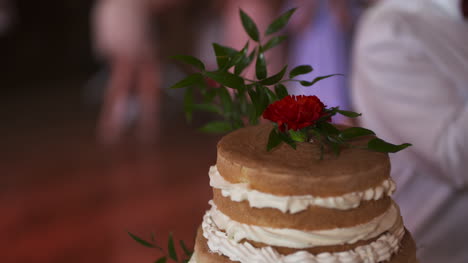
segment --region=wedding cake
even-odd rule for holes
[[[304,76],[314,71],[311,65],[299,65],[289,70],[287,64],[277,73],[268,72],[265,53],[285,40],[287,36],[279,35],[296,9],[292,8],[275,19],[264,32],[260,32],[252,18],[240,8],[239,13],[240,19],[249,39],[241,50],[214,43],[213,48],[218,66],[217,70],[207,70],[203,62],[196,57],[184,55],[174,57],[194,68],[194,72],[173,85],[174,89],[185,88],[184,109],[189,121],[194,110],[214,113],[217,117],[199,129],[206,132],[231,132],[222,138],[218,144],[216,165],[209,169],[210,184],[213,189],[213,198],[209,203],[211,207],[204,216],[196,238],[195,247],[190,263],[232,262],[253,263],[340,263],[417,262],[415,244],[409,232],[405,229],[397,204],[390,198],[395,189],[395,184],[390,177],[390,161],[387,153],[395,153],[412,145],[408,143],[397,145],[382,140],[372,131],[362,127],[348,127],[332,124],[333,117],[339,114],[351,118],[360,117],[361,113],[341,109],[337,106],[326,106],[316,95],[289,95],[286,83],[295,82],[310,89],[320,81],[340,74],[331,74],[310,79]],[[251,65],[255,65],[255,77],[244,77],[243,71]],[[261,118],[271,123],[258,124]],[[177,259],[171,248],[170,258]]]
[[[195,250],[190,262],[202,263],[221,262],[276,263],[309,263],[408,262],[417,262],[415,244],[410,234],[405,228],[397,204],[390,198],[396,187],[390,176],[390,165],[388,154],[355,147],[343,148],[338,156],[328,152],[322,157],[319,144],[306,142],[297,144],[296,150],[284,143],[269,152],[266,147],[272,124],[263,124],[239,129],[223,137],[218,143],[216,164],[209,169],[210,184],[213,189],[213,198],[209,203],[211,207],[204,216],[196,238]],[[352,141],[357,145],[364,140],[369,140],[369,135]]]

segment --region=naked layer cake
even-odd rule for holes
[[[223,137],[218,144],[216,165],[209,169],[210,184],[213,189],[213,198],[210,202],[211,208],[205,214],[196,239],[195,250],[190,262],[204,263],[219,262],[269,263],[286,262],[322,263],[395,262],[418,262],[416,258],[416,246],[409,232],[405,229],[398,207],[391,198],[396,186],[390,177],[390,162],[387,154],[353,147],[343,149],[338,157],[328,152],[321,161],[319,146],[313,143],[298,143],[296,151],[284,143],[268,153],[265,146],[272,126],[265,124],[240,129]]]

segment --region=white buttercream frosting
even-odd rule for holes
[[[231,183],[224,179],[219,173],[216,166],[211,166],[209,172],[210,184],[213,188],[220,189],[223,196],[228,197],[233,201],[238,202],[247,200],[251,207],[262,208],[275,208],[280,210],[284,213],[296,213],[305,210],[310,206],[319,206],[329,208],[344,210],[350,209],[358,207],[361,201],[376,200],[383,198],[385,195],[390,196],[395,190],[395,182],[390,178],[385,180],[378,185],[361,192],[356,192],[348,193],[340,196],[322,197],[309,195],[287,196],[279,196],[258,191],[250,188],[248,183]]]
[[[348,251],[329,253],[327,252],[314,255],[306,251],[301,251],[286,255],[279,254],[276,250],[269,246],[260,248],[256,248],[248,242],[239,243],[238,236],[229,234],[229,229],[225,229],[216,222],[213,212],[217,209],[214,207],[206,213],[202,225],[203,233],[204,237],[208,240],[207,244],[211,251],[226,256],[233,261],[263,263],[295,263],[299,262],[308,263],[358,263],[363,262],[374,263],[389,260],[394,253],[398,250],[400,242],[404,234],[404,228],[401,223],[401,219],[397,219],[400,223],[396,223],[394,227],[375,241],[367,245],[360,246]],[[397,208],[392,206],[392,210]],[[231,225],[228,221],[228,225]]]
[[[214,203],[211,200],[212,208],[206,213],[216,225],[221,229],[225,231],[229,238],[237,242],[243,239],[255,241],[270,245],[301,249],[319,246],[325,246],[347,244],[352,244],[360,240],[368,240],[376,237],[386,231],[393,230],[403,224],[397,208],[392,204],[386,212],[366,223],[351,227],[320,230],[305,231],[301,230],[285,228],[275,228],[244,224],[231,219],[226,215],[219,211]]]

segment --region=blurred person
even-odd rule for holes
[[[336,0],[292,0],[287,4],[300,7],[291,19],[291,25],[290,29],[291,37],[289,49],[289,65],[294,66],[308,64],[314,68],[314,71],[303,76],[303,79],[312,79],[318,76],[333,74],[343,74],[346,76],[336,76],[323,80],[314,87],[304,87],[297,83],[291,83],[290,88],[290,93],[298,95],[302,94],[313,95],[317,95],[327,106],[339,106],[343,109],[350,109],[348,85],[348,77],[351,40],[356,19],[360,15],[362,8],[362,1]],[[346,118],[340,118],[335,120],[341,122],[346,120]]]
[[[468,84],[468,0],[394,0],[380,2],[367,13],[361,22],[355,45],[352,80],[352,97],[357,111],[362,112],[362,125],[372,129],[384,139],[397,143],[410,142],[414,146],[392,157],[392,177],[396,180],[398,189],[394,197],[400,206],[405,223],[413,234],[417,242],[419,259],[426,263],[468,263]]]
[[[99,0],[93,11],[94,42],[97,53],[110,64],[110,75],[98,125],[98,136],[100,141],[104,143],[115,143],[122,135],[127,125],[127,115],[129,110],[132,96],[135,100],[134,106],[138,106],[137,137],[144,141],[152,141],[157,134],[157,128],[159,116],[160,101],[161,69],[160,56],[155,38],[155,29],[152,23],[152,17],[179,3],[179,0]]]

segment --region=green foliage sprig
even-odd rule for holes
[[[180,239],[179,244],[184,253],[184,258],[179,260],[175,247],[172,234],[171,232],[168,238],[167,252],[160,246],[157,245],[153,234],[151,236],[151,242],[143,239],[129,232],[128,231],[129,236],[137,242],[142,245],[149,248],[155,249],[159,251],[164,254],[164,255],[157,259],[154,263],[166,263],[168,259],[172,260],[174,262],[187,263],[190,259],[193,253],[192,251],[188,249],[184,242]]]
[[[276,124],[270,133],[267,145],[267,151],[271,151],[282,143],[285,143],[295,149],[298,142],[305,142],[318,143],[320,150],[320,159],[324,158],[324,152],[331,152],[337,157],[343,148],[360,148],[378,152],[393,153],[400,151],[412,145],[407,143],[398,145],[392,144],[376,137],[374,131],[360,127],[351,127],[343,129],[339,129],[325,120],[322,120],[313,125],[296,131],[292,130],[281,132]],[[354,112],[339,110],[338,106],[333,108],[328,109],[330,118],[338,113],[351,118],[355,118],[362,115]],[[359,145],[353,144],[353,140],[364,136],[374,136],[374,138],[369,139],[366,145]]]
[[[285,65],[281,71],[268,75],[265,53],[280,44],[286,39],[286,35],[272,35],[283,29],[296,9],[294,8],[284,13],[273,21],[262,36],[255,23],[243,10],[239,10],[240,19],[244,28],[251,40],[247,42],[240,51],[233,48],[214,43],[213,48],[216,57],[217,69],[213,70],[207,70],[204,63],[196,57],[185,55],[172,57],[191,66],[198,72],[189,75],[175,84],[170,88],[186,88],[184,102],[184,107],[187,119],[191,121],[193,111],[210,112],[220,116],[222,120],[208,123],[200,129],[205,132],[218,133],[228,132],[243,127],[248,124],[254,125],[258,124],[260,116],[268,105],[289,95],[284,83],[294,81],[298,82],[304,86],[311,86],[319,81],[339,74],[335,74],[317,77],[311,80],[296,79],[296,77],[312,72],[313,68],[308,65],[298,66],[289,71],[288,78],[284,78],[289,68]],[[245,70],[251,63],[255,63],[255,79],[248,79],[242,76]],[[211,88],[206,84],[206,79],[213,79],[220,87]],[[201,102],[194,102],[197,96],[202,98]],[[250,45],[253,40],[254,45]]]
[[[184,108],[187,120],[191,120],[193,111],[211,112],[219,116],[222,120],[207,123],[199,130],[210,133],[224,133],[249,125],[256,125],[266,108],[271,104],[288,96],[288,91],[284,84],[288,82],[297,82],[306,87],[310,87],[322,80],[335,76],[342,76],[342,74],[333,74],[315,77],[311,80],[298,79],[299,76],[313,72],[313,68],[309,65],[299,65],[288,71],[288,65],[284,66],[280,71],[273,74],[268,74],[265,53],[280,44],[287,39],[285,35],[273,35],[285,27],[296,9],[293,8],[282,14],[271,23],[261,35],[254,21],[243,10],[239,9],[239,14],[243,27],[250,39],[240,50],[214,43],[213,48],[216,57],[217,69],[213,70],[207,70],[204,63],[198,58],[186,55],[173,57],[173,58],[192,66],[196,72],[186,77],[172,86],[171,88],[186,88],[184,103]],[[356,127],[340,130],[323,119],[318,121],[313,125],[297,131],[292,130],[280,131],[277,124],[270,134],[267,149],[271,150],[282,143],[286,143],[295,149],[297,142],[307,142],[312,140],[320,144],[322,159],[324,150],[330,150],[338,155],[343,147],[355,147],[348,142],[357,137],[375,135],[372,131],[364,128]],[[411,145],[409,144],[395,145],[373,137],[364,148],[380,152],[397,152]],[[338,114],[353,118],[362,115],[356,112],[340,110],[337,106],[326,110],[327,114],[326,119]],[[248,79],[243,76],[244,70],[255,61],[255,79]],[[219,86],[213,88],[206,85],[209,79],[215,81]],[[201,102],[194,103],[196,96],[203,98]],[[252,48],[251,41],[255,44]]]

